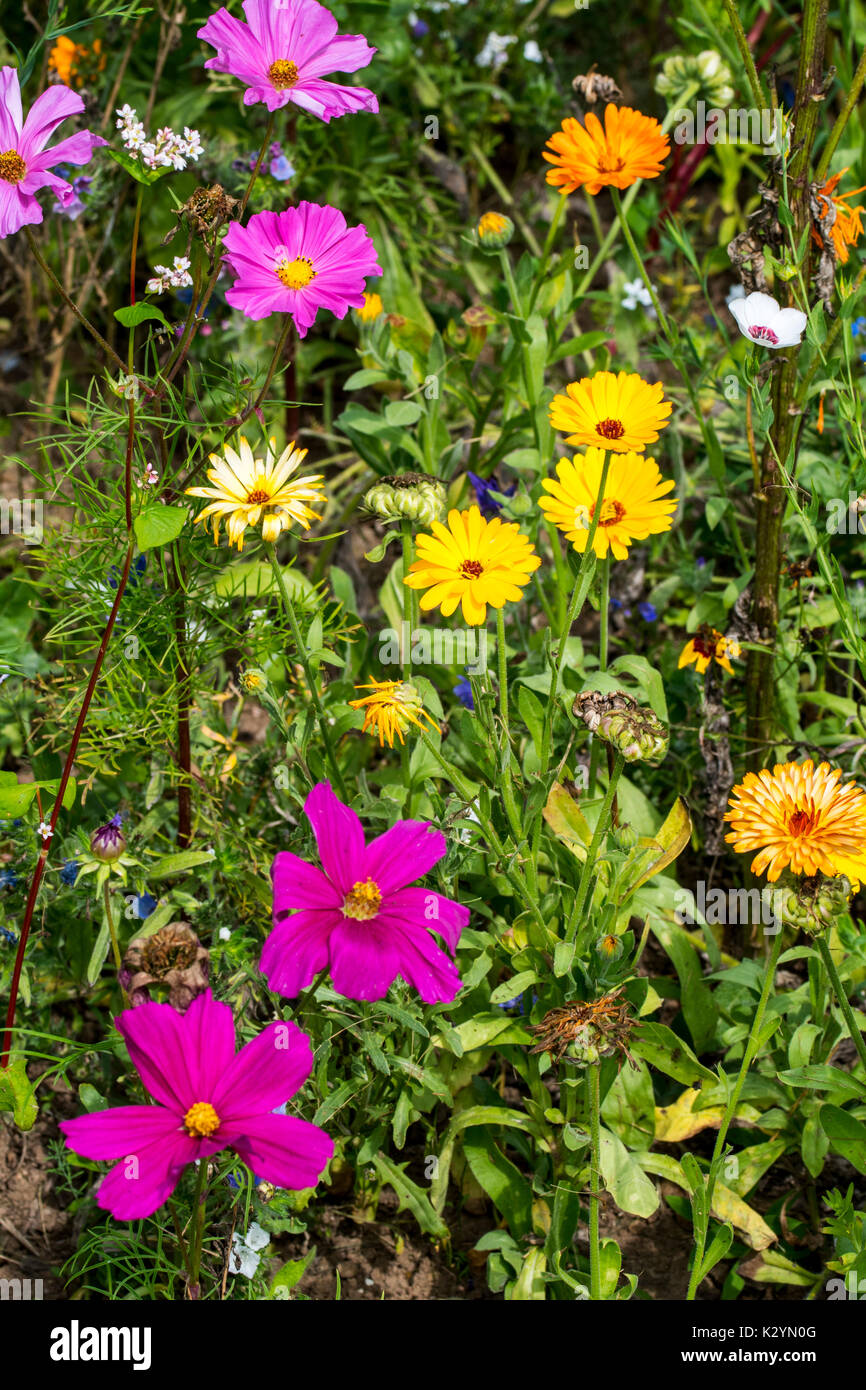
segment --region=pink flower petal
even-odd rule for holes
[[[365,850],[360,877],[374,879],[385,897],[422,877],[446,854],[447,844],[443,834],[431,828],[429,822],[408,819],[398,822],[386,832],[371,841]]]
[[[291,1098],[305,1082],[312,1070],[313,1054],[309,1039],[294,1022],[273,1022],[242,1048],[220,1080],[212,1095],[212,1103],[222,1123],[218,1132],[225,1143],[226,1128],[248,1116],[271,1111]]]
[[[0,67],[0,150],[17,149],[22,128],[23,116],[19,80],[17,70],[10,66]]]
[[[272,990],[291,1000],[311,984],[316,975],[328,965],[330,932],[344,919],[340,913],[329,911],[301,911],[291,915],[276,925],[265,942],[258,966]]]
[[[309,78],[317,78],[327,73],[340,72],[354,72],[368,65],[377,50],[369,45],[362,35],[342,35],[335,38],[317,51],[310,50],[309,54],[304,54],[302,58],[302,76],[306,86]]]
[[[278,1186],[298,1190],[315,1186],[321,1174],[333,1155],[334,1144],[330,1136],[313,1124],[292,1116],[280,1115],[264,1115],[239,1122],[231,1128],[230,1145],[256,1175]]]
[[[66,86],[56,84],[51,86],[38,97],[31,107],[23,126],[18,147],[19,152],[27,164],[42,151],[52,133],[62,121],[73,115],[81,113],[85,109],[83,98]]]
[[[346,919],[332,931],[330,942],[330,958],[331,976],[334,989],[347,998],[361,1000],[377,1000],[383,998],[400,971],[400,958],[394,944],[393,933],[384,929],[387,924],[379,917],[371,921],[358,921]]]
[[[398,973],[417,991],[425,1003],[432,1004],[452,1001],[463,987],[459,973],[451,960],[432,940],[426,931],[412,929],[396,918],[380,915],[376,924],[388,930],[399,965]]]
[[[304,908],[319,910],[326,908],[336,909],[342,905],[342,896],[323,872],[291,852],[281,851],[275,856],[272,867],[272,877],[274,893],[274,914],[275,918],[286,912]]]
[[[452,952],[456,950],[460,935],[470,918],[470,911],[460,904],[424,887],[408,887],[388,894],[384,909],[388,916],[399,918],[412,927],[420,927],[440,934]]]
[[[133,1220],[147,1217],[160,1208],[173,1191],[186,1165],[200,1155],[197,1142],[188,1136],[180,1134],[170,1140],[162,1138],[121,1161],[104,1178],[99,1188],[97,1198],[98,1205],[119,1220]]]
[[[43,210],[34,197],[20,193],[20,187],[0,180],[0,239],[16,233],[22,226],[40,224],[43,220]]]
[[[230,73],[245,82],[265,84],[269,62],[259,41],[255,38],[248,25],[235,18],[223,7],[210,17],[204,26],[197,31],[197,37],[212,45],[217,51],[217,56],[205,61],[205,68]]]
[[[360,878],[364,854],[364,835],[359,818],[351,809],[338,799],[329,783],[318,783],[307,796],[304,810],[313,827],[322,864],[325,872],[339,893],[344,896]]]
[[[231,1008],[215,1001],[209,989],[195,998],[185,1014],[180,1016],[169,1004],[150,1003],[123,1012],[116,1020],[117,1027],[124,1037],[130,1057],[137,1069],[147,1090],[164,1105],[183,1116],[193,1103],[208,1101],[223,1072],[230,1066],[235,1054],[235,1034]]]
[[[150,1144],[170,1140],[182,1131],[178,1115],[160,1106],[124,1106],[84,1115],[60,1122],[59,1127],[66,1140],[68,1147],[83,1157],[92,1160],[114,1160],[134,1153]]]

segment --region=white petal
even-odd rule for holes
[[[779,340],[776,346],[780,348],[792,346],[800,343],[807,323],[807,315],[798,309],[786,308],[781,311],[773,323],[773,329]]]
[[[744,302],[748,313],[750,325],[773,326],[773,320],[780,311],[780,305],[772,296],[759,292],[753,292],[747,296]]]

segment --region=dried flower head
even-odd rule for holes
[[[597,1063],[604,1057],[618,1054],[619,1064],[626,1059],[633,1065],[627,1045],[636,1024],[627,1001],[622,998],[625,986],[620,987],[593,1001],[574,1001],[549,1011],[539,1023],[529,1029],[539,1040],[532,1053],[548,1052],[553,1060],[583,1067]]]
[[[590,730],[607,742],[628,762],[644,761],[651,765],[658,765],[667,754],[669,743],[669,731],[651,708],[638,705],[637,701],[623,691],[617,691],[607,694],[596,691],[583,691],[576,696],[572,709],[575,717],[582,720]]]
[[[179,1012],[184,1013],[194,998],[208,987],[209,953],[190,926],[181,920],[165,926],[148,937],[140,937],[129,942],[118,977],[121,985],[126,991],[134,1008],[151,1000],[150,990],[155,987],[160,994],[167,990],[167,1002]]]
[[[593,105],[599,101],[606,102],[621,101],[623,94],[613,78],[596,72],[594,63],[586,74],[576,75],[572,82],[572,87],[582,98],[587,105]]]

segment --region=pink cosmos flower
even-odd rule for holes
[[[97,1203],[122,1221],[145,1217],[156,1211],[172,1193],[185,1166],[231,1147],[257,1175],[278,1186],[300,1190],[314,1186],[334,1152],[331,1137],[309,1122],[272,1111],[295,1093],[310,1074],[313,1057],[308,1037],[292,1023],[273,1022],[237,1052],[231,1007],[215,1001],[208,989],[181,1015],[168,1004],[149,1003],[122,1012],[115,1021],[145,1087],[158,1104],[119,1107],[64,1121],[59,1125],[70,1148],[90,1160],[122,1160],[102,1179]]]
[[[470,914],[465,907],[426,888],[407,886],[428,872],[446,852],[446,838],[423,821],[403,820],[366,845],[359,817],[336,797],[329,783],[320,783],[308,794],[304,809],[316,836],[322,871],[289,852],[278,853],[272,866],[275,927],[265,944],[259,966],[273,990],[294,999],[322,969],[329,966],[334,989],[350,999],[375,1000],[383,998],[399,974],[429,1003],[451,1002],[462,986],[453,961],[430,939],[429,930],[437,931],[453,954]]]
[[[300,338],[304,337],[322,306],[341,320],[350,308],[360,308],[364,302],[365,276],[382,275],[374,245],[363,224],[349,229],[342,214],[332,206],[303,202],[281,213],[263,212],[253,215],[245,227],[233,222],[224,236],[225,259],[238,278],[226,293],[227,303],[255,321],[276,312],[287,312],[293,316]]]
[[[244,0],[243,7],[248,23],[233,18],[224,7],[218,10],[198,32],[198,36],[217,49],[217,57],[207,60],[204,67],[233,74],[248,86],[243,98],[246,105],[264,102],[271,111],[293,102],[325,122],[343,115],[362,110],[378,112],[377,97],[369,90],[323,81],[323,75],[334,71],[353,72],[367,65],[376,51],[362,36],[337,35],[337,20],[318,0]]]
[[[68,207],[76,196],[72,185],[49,171],[57,164],[85,165],[91,158],[95,147],[107,144],[105,139],[88,131],[77,132],[50,148],[44,148],[56,128],[67,118],[84,110],[83,98],[64,85],[52,85],[36,99],[24,122],[18,72],[6,65],[0,71],[0,238],[5,238],[24,226],[43,222],[43,211],[34,194],[46,185],[53,190],[61,207]]]

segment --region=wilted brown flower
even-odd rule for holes
[[[208,188],[198,187],[186,202],[175,211],[175,218],[186,226],[190,234],[203,242],[212,259],[222,228],[233,220],[240,205],[239,201],[226,193],[218,183]],[[175,227],[163,240],[164,245],[177,233]]]
[[[207,988],[209,975],[209,953],[190,926],[181,920],[166,925],[150,936],[134,938],[127,948],[119,975],[119,981],[134,1008],[151,1000],[150,988],[157,987],[158,994],[168,990],[167,1002],[181,1013],[185,1012],[194,998]]]
[[[625,1058],[633,1065],[626,1045],[637,1021],[630,1014],[628,1002],[622,999],[624,985],[593,1001],[574,1001],[549,1011],[539,1024],[530,1027],[539,1040],[532,1053],[549,1052],[553,1060],[580,1066],[592,1065],[605,1057],[619,1053],[619,1064]]]
[[[594,64],[586,75],[579,75],[574,78],[572,83],[573,89],[579,93],[587,105],[594,105],[598,100],[606,103],[621,100],[623,95],[621,90],[612,78],[596,72]]]
[[[576,696],[572,709],[574,716],[582,720],[588,728],[620,753],[626,762],[644,761],[652,765],[660,763],[668,753],[669,731],[649,707],[641,706],[625,692],[617,691],[607,694],[596,691],[583,691]]]

